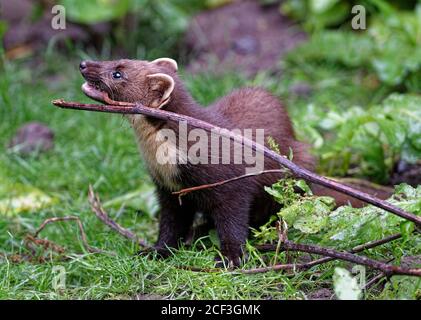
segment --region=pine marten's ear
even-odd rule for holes
[[[150,79],[150,89],[159,93],[158,96],[151,101],[150,107],[157,108],[161,108],[169,102],[170,96],[174,89],[175,84],[173,78],[167,74],[161,73],[157,73],[146,76]]]
[[[176,61],[170,58],[158,58],[160,59],[153,60],[151,63],[155,64],[159,66],[163,66],[168,68],[174,72],[175,72],[178,70],[178,66]]]

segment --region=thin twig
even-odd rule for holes
[[[384,273],[380,272],[378,275],[374,276],[371,280],[367,282],[364,288],[366,290],[370,289],[373,286],[379,283],[379,282],[384,280],[386,276]]]
[[[195,272],[212,273],[216,273],[225,271],[224,269],[220,268],[205,268],[190,266],[176,266],[177,269],[190,271]]]
[[[392,235],[391,235],[379,240],[371,241],[364,244],[359,245],[351,249],[348,253],[358,253],[364,251],[364,250],[373,248],[395,240],[401,238],[401,233],[397,233]],[[308,268],[335,260],[335,258],[331,257],[324,257],[319,259],[311,261],[305,264],[305,267]],[[277,245],[268,244],[264,244],[256,246],[257,249],[261,251],[272,251],[276,250]]]
[[[40,232],[49,224],[64,221],[76,221],[81,235],[81,238],[83,246],[86,250],[87,251],[91,253],[109,253],[103,250],[90,246],[88,243],[86,234],[84,230],[83,225],[79,217],[75,216],[66,216],[64,217],[55,217],[46,219],[35,232],[33,236],[33,238],[39,240],[43,240],[37,238]]]
[[[340,192],[395,214],[407,220],[414,222],[416,225],[421,226],[421,217],[417,216],[383,200],[377,198],[366,193],[362,192],[333,180],[320,176],[308,170],[297,165],[289,160],[285,157],[247,138],[201,120],[167,111],[159,109],[146,107],[139,103],[133,104],[125,103],[125,106],[86,104],[75,102],[67,102],[62,99],[51,102],[55,105],[64,108],[112,113],[129,114],[139,114],[167,121],[171,121],[186,122],[192,126],[206,130],[227,138],[250,148],[254,151],[262,153],[269,158],[277,162],[290,170],[296,177]]]
[[[295,251],[304,252],[326,256],[358,264],[367,266],[381,271],[387,276],[396,275],[396,274],[400,275],[421,276],[421,268],[405,268],[398,266],[391,265],[365,257],[360,256],[347,252],[341,252],[333,249],[321,247],[320,246],[294,243],[288,240],[281,245],[284,250],[288,250]]]
[[[271,271],[291,271],[289,270],[296,271],[305,269],[305,264],[276,264],[271,266],[265,267],[253,268],[251,269],[235,270],[232,272],[239,272],[243,274],[252,274],[265,273]]]
[[[349,252],[341,252],[336,250],[313,245],[298,244],[288,240],[283,240],[281,243],[281,249],[286,250],[310,253],[326,256],[325,258],[299,264],[277,264],[272,266],[241,270],[230,270],[234,273],[251,274],[263,273],[271,271],[290,270],[298,271],[299,270],[306,270],[318,264],[324,263],[333,260],[338,259],[366,266],[375,269],[380,270],[382,275],[388,277],[395,275],[421,276],[421,268],[405,268],[398,266],[391,265],[365,257],[358,256]],[[355,247],[354,250],[361,251],[389,242],[398,238],[401,234],[396,234],[383,239]],[[217,272],[218,269],[210,269],[190,267],[183,267],[183,269],[201,272]]]
[[[99,219],[108,226],[112,229],[116,231],[123,236],[137,243],[141,246],[146,248],[151,247],[143,240],[138,238],[134,233],[127,229],[121,226],[109,217],[105,210],[103,208],[100,200],[98,194],[95,194],[93,187],[89,184],[88,199],[92,210]]]
[[[294,243],[286,239],[286,235],[279,232],[279,222],[277,226],[279,241],[276,245],[271,244],[256,246],[257,249],[263,251],[272,251],[279,252],[279,243],[282,243],[282,249],[286,250],[297,251],[320,254],[325,256],[325,257],[305,263],[297,264],[293,265],[295,270],[306,270],[318,265],[337,259],[339,259],[364,265],[377,269],[381,269],[383,276],[389,276],[392,274],[403,274],[399,272],[406,274],[410,274],[416,276],[421,276],[421,269],[409,269],[398,267],[397,271],[393,269],[394,266],[364,257],[357,256],[353,254],[399,239],[402,236],[401,233],[394,234],[379,240],[367,242],[367,243],[356,246],[348,252],[340,252],[335,250],[312,245],[302,245]],[[279,264],[265,267],[250,269],[245,272],[251,274],[267,272],[275,270],[283,270],[288,269],[292,266],[289,264]]]
[[[247,174],[239,176],[225,180],[214,183],[201,185],[183,189],[171,193],[175,195],[183,196],[189,193],[194,191],[198,191],[204,189],[212,188],[223,185],[228,183],[247,178],[252,177],[263,174],[276,173],[281,173],[285,174],[285,170],[281,169],[274,169],[270,170],[265,170],[254,173]]]

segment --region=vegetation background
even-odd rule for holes
[[[366,10],[366,30],[353,30],[350,24],[355,15],[350,11],[357,1],[324,0],[244,1],[222,0],[98,0],[0,1],[0,299],[323,299],[346,298],[382,299],[421,299],[421,279],[396,276],[363,290],[357,286],[349,264],[336,261],[315,267],[308,271],[291,273],[273,272],[251,275],[220,273],[198,273],[180,269],[180,266],[212,267],[219,246],[214,232],[177,251],[167,261],[136,256],[139,247],[111,231],[94,216],[87,200],[88,185],[92,184],[102,198],[105,209],[114,220],[152,243],[157,235],[157,205],[152,184],[142,164],[131,129],[124,119],[115,115],[59,110],[50,105],[56,97],[76,101],[89,101],[81,92],[82,79],[77,68],[81,59],[146,58],[171,57],[179,62],[182,77],[194,98],[204,106],[239,86],[252,85],[265,87],[285,102],[299,138],[311,144],[313,152],[319,160],[318,174],[379,184],[386,188],[396,187],[392,202],[420,216],[421,212],[421,5],[418,1],[359,0]],[[303,183],[289,179],[267,189],[285,207],[274,219],[283,218],[290,226],[289,237],[295,241],[345,249],[398,232],[404,234],[401,239],[362,253],[372,258],[415,267],[421,265],[421,238],[412,225],[373,207],[358,209],[346,206],[335,209],[331,199],[295,195],[292,188]],[[28,244],[27,235],[33,233],[47,217],[78,216],[84,227],[90,245],[115,254],[92,254],[84,248],[76,223],[65,222],[49,225],[39,236],[62,246],[63,252]],[[275,258],[273,253],[259,253],[254,246],[259,243],[277,241],[276,232],[269,224],[254,232],[247,245],[251,257],[242,268],[271,265]],[[51,7],[61,4],[66,10],[66,30],[53,30]],[[57,265],[65,269],[65,287],[54,286]],[[378,274],[366,269],[365,278],[367,282]],[[309,255],[293,255],[294,261],[305,261]],[[29,122],[44,126],[37,129],[25,127]],[[285,261],[286,253],[279,253],[277,261]]]

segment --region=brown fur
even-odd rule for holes
[[[218,187],[191,193],[182,198],[182,205],[177,197],[170,193],[175,190],[225,180],[245,173],[245,164],[191,164],[160,165],[156,160],[157,145],[156,138],[160,129],[168,128],[178,133],[178,123],[154,119],[132,114],[129,118],[137,136],[141,152],[157,188],[157,193],[161,207],[159,239],[155,247],[163,256],[168,253],[167,247],[177,247],[179,239],[185,238],[191,226],[196,212],[201,212],[212,219],[219,235],[222,253],[235,265],[239,265],[250,226],[259,226],[278,210],[279,206],[264,190],[264,186],[269,186],[279,179],[280,175],[262,175],[241,180]],[[199,106],[192,98],[177,75],[176,66],[165,60],[158,63],[130,60],[96,62],[87,61],[81,70],[83,75],[88,82],[97,86],[108,94],[112,100],[131,102],[139,102],[147,106],[158,106],[162,101],[163,92],[169,87],[168,81],[151,78],[147,75],[163,73],[172,77],[175,83],[175,87],[163,109],[202,120],[227,129],[265,129],[265,145],[269,136],[276,141],[282,154],[287,155],[293,149],[293,162],[310,170],[314,169],[314,160],[307,151],[307,146],[295,139],[293,129],[287,113],[277,98],[261,88],[243,88],[233,92],[206,108]],[[265,159],[265,169],[279,168],[279,164],[269,159]],[[121,71],[122,79],[114,80],[111,75],[114,71]],[[185,150],[178,148],[177,152],[184,154]],[[187,142],[190,147],[193,142]],[[195,128],[188,127],[189,131]]]

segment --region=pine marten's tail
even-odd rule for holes
[[[389,187],[382,186],[374,184],[364,180],[356,179],[344,179],[338,180],[343,184],[381,199],[384,200],[390,197],[393,193],[393,189]],[[312,189],[314,194],[320,196],[329,196],[334,198],[337,206],[345,205],[350,204],[354,207],[362,207],[368,204],[367,203],[337,191],[321,186],[313,184]]]

